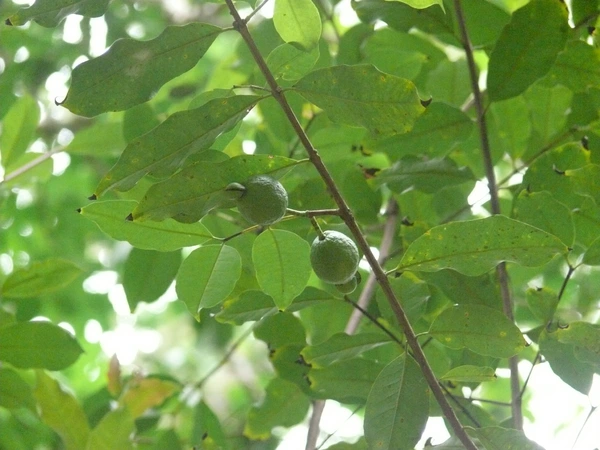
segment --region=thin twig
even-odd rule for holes
[[[40,156],[18,168],[6,175],[2,181],[0,181],[0,185],[7,183],[22,175],[28,171],[36,167],[50,158],[54,155],[63,151],[64,151],[64,147],[58,146],[47,152],[40,155]]]
[[[482,95],[478,82],[478,73],[474,58],[472,44],[470,40],[460,0],[454,0],[456,16],[462,38],[462,42],[466,55],[477,118],[477,122],[480,136],[482,156],[490,194],[491,208],[492,214],[501,214],[499,198],[491,152]],[[511,390],[513,426],[520,431],[523,425],[518,368],[518,356],[514,356],[509,359]],[[502,297],[504,314],[514,323],[513,308],[505,263],[501,263],[496,267],[496,271]]]
[[[242,36],[258,66],[272,91],[273,97],[277,100],[305,149],[311,162],[319,173],[340,210],[340,215],[352,234],[370,266],[384,294],[388,300],[398,322],[406,337],[408,343],[414,353],[414,358],[419,365],[424,376],[432,392],[450,425],[458,438],[468,450],[477,450],[477,448],[462,426],[454,411],[448,402],[426,357],[418,342],[413,329],[393,290],[385,273],[372,252],[353,214],[317,151],[309,139],[266,63],[243,20],[234,5],[232,0],[225,0],[234,19],[235,26]]]

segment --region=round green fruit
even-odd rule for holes
[[[276,179],[263,175],[259,175],[251,178],[244,184],[233,183],[226,190],[242,190],[241,196],[237,199],[237,207],[240,213],[248,222],[258,225],[267,225],[272,224],[278,221],[285,215],[288,204],[288,197],[285,189]]]
[[[312,243],[310,255],[311,264],[314,271],[319,278],[325,282],[337,285],[342,285],[350,281],[354,276],[357,270],[359,262],[359,252],[354,242],[348,237],[342,233],[336,231],[328,230],[323,232],[323,237],[317,237]]]

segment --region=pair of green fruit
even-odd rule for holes
[[[345,294],[349,294],[355,290],[359,281],[357,271],[360,258],[358,250],[354,242],[344,234],[333,230],[326,230],[312,242],[310,254],[311,266],[318,277],[325,282],[334,284],[339,291]],[[277,222],[283,218],[286,213],[288,204],[288,198],[286,190],[277,180],[265,175],[259,175],[250,178],[244,184],[232,183],[226,187],[226,191],[239,192],[236,202],[239,212],[248,222],[258,225],[269,225]]]

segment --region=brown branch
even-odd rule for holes
[[[474,58],[472,44],[470,40],[462,7],[460,0],[454,0],[457,21],[459,26],[463,45],[466,55],[477,118],[477,123],[480,136],[482,156],[491,199],[491,209],[493,214],[501,214],[499,198],[491,152],[482,95],[478,82],[478,73]],[[509,360],[512,407],[513,426],[518,430],[522,430],[523,424],[518,366],[518,356],[513,356]],[[505,263],[501,263],[497,266],[496,271],[501,293],[504,313],[514,323],[514,317],[508,277]]]
[[[276,99],[305,149],[311,162],[319,173],[340,210],[340,215],[354,237],[360,250],[362,251],[386,297],[414,355],[414,358],[419,365],[424,376],[435,398],[456,435],[468,450],[477,450],[477,448],[462,426],[439,384],[436,377],[431,368],[408,319],[395,294],[384,271],[372,252],[353,214],[317,151],[313,146],[284,95],[281,88],[277,83],[255,43],[244,21],[240,16],[235,7],[232,0],[225,0],[227,5],[234,20],[234,25],[246,43],[254,59],[272,91],[272,95]]]

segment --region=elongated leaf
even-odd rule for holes
[[[421,437],[429,414],[429,388],[416,362],[405,353],[392,361],[383,369],[375,381],[367,399],[364,426],[366,439],[371,449],[379,449],[412,450]]]
[[[99,57],[88,61],[73,69],[71,86],[65,99],[61,104],[75,114],[91,117],[104,112],[125,110],[150,99],[164,83],[194,67],[223,29],[212,25],[194,22],[183,26],[169,26],[155,39],[143,42],[130,39],[117,40],[106,53]]]
[[[135,419],[142,415],[147,409],[158,406],[181,389],[181,386],[173,381],[161,379],[156,377],[148,377],[130,383],[129,388],[120,399],[120,404],[126,407],[132,418]]]
[[[14,271],[6,280],[2,286],[1,291],[3,297],[10,298],[30,298],[54,292],[61,289],[69,284],[81,274],[82,270],[74,264],[69,261],[53,258],[40,262],[35,262],[30,267]]]
[[[576,358],[583,362],[596,365],[600,365],[600,325],[584,322],[571,322],[568,327],[556,329],[556,336],[559,342],[574,346],[574,353]]]
[[[36,0],[32,6],[20,10],[6,20],[6,24],[16,26],[23,25],[32,19],[43,27],[55,27],[67,16],[71,14],[76,14],[88,17],[98,17],[104,15],[110,0]]]
[[[102,179],[95,191],[97,197],[109,189],[130,190],[144,175],[148,174],[158,177],[171,176],[190,155],[207,149],[221,133],[230,129],[241,120],[261,97],[255,96],[233,96],[235,97],[214,99],[197,108],[173,114],[159,126],[129,143],[117,163]]]
[[[215,316],[216,320],[227,323],[231,323],[236,325],[240,325],[248,321],[256,321],[261,319],[267,315],[277,311],[272,298],[268,295],[261,291],[250,290],[242,293],[240,297],[236,299],[226,300],[223,305],[223,309]]]
[[[520,352],[525,347],[526,342],[518,328],[501,312],[481,305],[456,305],[443,311],[435,320],[431,326],[429,333],[447,347],[458,349],[465,347],[474,352],[483,355],[501,358],[508,358]]]
[[[532,313],[545,324],[553,317],[559,301],[558,294],[549,288],[544,287],[542,288],[531,288],[527,289],[526,294],[527,303]]]
[[[200,309],[215,306],[224,300],[233,290],[241,274],[241,259],[239,253],[232,247],[224,245],[208,245],[196,249],[186,258],[181,266],[176,279],[176,290],[179,298],[185,302],[190,312],[198,321]]]
[[[273,176],[276,171],[293,168],[298,162],[289,158],[266,155],[241,155],[219,163],[211,163],[203,161],[190,165],[170,178],[152,186],[132,214],[134,220],[151,220],[160,221],[171,217],[178,221],[189,223],[196,222],[212,209],[216,207],[232,207],[236,205],[224,189],[232,182],[244,182],[253,175],[262,174],[269,174]]]
[[[129,221],[124,219],[138,206],[136,201],[112,201],[94,202],[80,209],[81,215],[95,222],[100,229],[115,239],[129,242],[134,247],[148,250],[171,251],[190,246],[199,245],[212,238],[210,232],[201,223],[183,224],[168,218],[161,222],[149,222]]]
[[[395,1],[404,3],[412,7],[412,8],[421,9],[426,8],[433,5],[440,5],[443,9],[443,1],[441,0],[386,0],[389,1]]]
[[[594,200],[597,205],[600,205],[600,165],[596,164],[589,164],[577,169],[569,170],[565,171],[565,175],[570,181],[573,187],[573,190],[578,194],[590,197]]]
[[[274,7],[273,22],[278,33],[285,42],[290,43],[295,43],[307,51],[317,46],[321,33],[321,19],[317,8],[311,0],[277,0]]]
[[[567,44],[567,48],[558,55],[556,62],[549,75],[553,79],[566,86],[574,92],[584,92],[590,87],[596,87],[600,86],[600,51],[582,41],[574,41]]]
[[[449,158],[437,159],[426,159],[409,156],[398,161],[391,167],[380,172],[377,177],[378,185],[386,184],[392,191],[400,193],[412,188],[428,193],[434,193],[446,187],[464,183],[470,181],[474,182],[476,178],[469,168],[465,167],[457,167],[455,162]]]
[[[478,438],[486,450],[504,450],[508,449],[531,450],[545,450],[534,442],[529,440],[522,431],[508,428],[494,427],[486,427],[475,429],[467,426],[466,428],[470,436]]]
[[[302,50],[291,44],[286,43],[275,48],[269,55],[267,59],[267,64],[273,74],[277,78],[281,78],[285,80],[296,80],[307,74],[313,68],[319,57],[319,51],[318,47],[314,47],[311,51],[307,52]]]
[[[549,261],[558,253],[565,254],[568,249],[558,238],[539,229],[526,224],[500,215],[487,218],[446,224],[431,229],[411,243],[396,270],[427,271],[436,271],[445,268],[451,268],[465,275],[474,276],[483,274],[504,260],[526,266],[539,266]]]
[[[107,156],[108,157],[114,157],[118,156],[126,145],[123,135],[123,125],[119,122],[103,122],[97,121],[89,127],[78,131],[74,138],[68,145],[65,150],[70,154],[91,155],[95,157]]]
[[[311,368],[308,377],[312,394],[318,398],[325,398],[332,399],[343,402],[364,404],[367,400],[369,393],[376,378],[385,366],[381,363],[359,358],[353,358],[355,359],[343,360],[333,363],[326,367],[320,368]]]
[[[286,309],[295,297],[299,295],[305,288],[311,273],[310,256],[310,245],[296,234],[289,231],[268,229],[259,235],[253,243],[252,257],[258,282],[263,291],[272,297],[277,307],[281,310]]]
[[[1,162],[3,167],[11,169],[14,165],[25,152],[35,137],[35,133],[40,117],[40,110],[36,100],[27,95],[18,99],[13,104],[10,109],[3,118],[2,127],[2,132],[0,135]]]
[[[558,54],[564,48],[569,31],[567,10],[564,4],[558,0],[533,0],[526,5],[513,13],[511,21],[503,30],[490,57],[487,84],[490,97],[493,102],[517,96],[535,81],[545,75],[551,68]]]
[[[272,316],[264,318],[256,327],[254,331],[255,337],[263,341],[272,349],[274,349],[295,344],[299,344],[303,346],[306,344],[306,332],[302,323],[297,317],[290,313],[286,312],[281,312]]]
[[[557,331],[551,332],[544,330],[541,334],[539,340],[540,352],[549,363],[554,373],[558,376],[566,383],[584,395],[588,395],[591,388],[595,370],[594,366],[577,358],[575,345],[564,343],[559,341]]]
[[[249,411],[247,421],[244,430],[244,435],[252,439],[259,440],[263,440],[269,438],[271,434],[271,430],[276,426],[284,426],[289,427],[302,421],[307,413],[310,405],[310,399],[294,384],[280,378],[274,378],[267,387],[266,392],[266,397],[261,405],[253,408]]]
[[[447,155],[456,144],[465,140],[470,136],[473,130],[473,122],[468,116],[458,109],[443,103],[433,102],[417,119],[412,130],[404,134],[395,136],[379,141],[375,141],[375,148],[386,153],[394,160],[406,155],[427,155],[431,157],[442,157]]]
[[[563,204],[558,201],[547,191],[537,192],[530,192],[523,190],[516,199],[513,211],[515,218],[543,230],[560,238],[562,242],[569,246],[573,246],[574,234],[574,226],[570,210]]]
[[[407,80],[381,72],[371,65],[363,65],[347,66],[343,65],[316,70],[303,77],[294,87],[306,99],[326,111],[332,120],[350,125],[361,126],[369,130],[374,137],[383,137],[407,132],[411,130],[416,119],[425,110],[420,102],[415,85]]]
[[[506,153],[516,158],[521,157],[526,151],[528,142],[532,132],[531,113],[529,106],[521,95],[510,99],[492,103],[489,108],[488,123],[489,137],[494,159],[499,159]]]
[[[477,383],[489,381],[494,381],[496,377],[494,369],[490,367],[486,367],[469,365],[463,365],[452,369],[442,376],[439,380],[448,380],[460,383],[476,382]]]
[[[583,263],[589,265],[596,266],[600,266],[600,236],[593,241],[591,243],[588,248],[585,252],[583,256]]]
[[[390,338],[384,334],[366,333],[351,335],[343,333],[339,333],[334,335],[326,341],[322,343],[304,348],[301,353],[305,361],[313,367],[323,367],[340,360],[353,358],[369,350],[391,342]]]
[[[8,362],[18,368],[44,368],[50,370],[61,370],[74,363],[83,351],[76,339],[67,331],[62,328],[48,322],[20,322],[0,328],[0,359]]]
[[[194,415],[192,435],[190,440],[190,444],[195,444],[200,448],[201,444],[209,449],[226,448],[226,436],[217,416],[215,414],[203,400],[194,407]]]
[[[9,409],[27,408],[35,412],[35,401],[33,397],[31,387],[15,370],[7,368],[0,367],[0,406]]]
[[[118,408],[107,413],[96,427],[92,430],[85,450],[107,450],[111,449],[128,450],[133,450],[133,446],[130,437],[136,427],[132,416],[126,408]]]
[[[538,83],[536,83],[528,89],[524,96],[530,110],[531,121],[533,126],[533,130],[538,133],[543,142],[548,142],[566,126],[567,120],[567,116],[566,111],[571,108],[573,94],[571,90],[562,85],[558,85],[548,88]]]
[[[38,370],[36,373],[36,386],[34,392],[40,411],[41,418],[43,422],[52,428],[61,438],[67,450],[79,450],[85,448],[90,432],[90,428],[84,410],[75,397],[70,393],[64,390],[56,380],[48,376],[44,371]]]
[[[123,285],[131,312],[135,311],[137,304],[141,302],[145,302],[149,303],[158,299],[167,289],[173,281],[179,268],[181,261],[181,252],[177,251],[171,252],[159,252],[151,250],[143,250],[134,248],[130,253],[125,264],[123,276]]]

